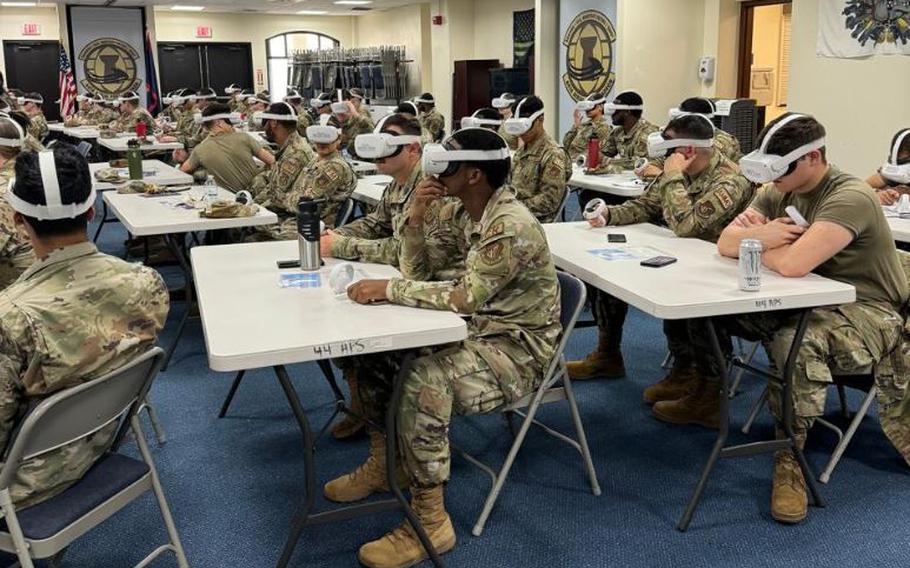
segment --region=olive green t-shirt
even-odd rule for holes
[[[204,167],[214,178],[218,185],[235,193],[242,190],[249,190],[255,175],[259,172],[259,168],[253,158],[260,148],[259,143],[246,133],[234,131],[222,134],[210,135],[194,148],[187,162],[191,168]]]
[[[897,255],[891,231],[879,202],[872,189],[862,181],[831,166],[818,186],[809,192],[797,194],[779,192],[769,185],[759,190],[750,207],[768,218],[786,217],[785,207],[793,205],[810,224],[819,221],[832,222],[850,231],[854,237],[846,247],[813,271],[819,275],[850,284],[856,288],[857,301],[864,301],[889,304],[898,310],[908,298],[908,285]]]

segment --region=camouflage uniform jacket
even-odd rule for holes
[[[183,112],[177,125],[177,135],[178,141],[184,145],[188,152],[203,141],[208,135],[201,125],[195,123],[195,111],[188,110]]]
[[[468,325],[468,338],[477,342],[477,349],[499,378],[518,371],[523,377],[539,380],[542,370],[551,362],[561,330],[559,288],[554,266],[542,227],[516,197],[511,188],[504,186],[492,195],[479,222],[474,222],[460,204],[455,205],[453,224],[463,230],[460,247],[467,248],[464,273],[458,280],[433,282],[398,278],[390,280],[386,294],[392,303],[416,307],[453,311],[471,316]],[[434,245],[423,242],[424,230],[407,226],[402,233],[402,264],[415,275],[425,275],[426,251]]]
[[[304,197],[316,200],[324,200],[320,208],[322,221],[331,228],[336,222],[336,216],[344,202],[348,199],[356,187],[357,177],[350,165],[338,151],[327,158],[318,158],[306,168],[301,173],[281,203],[272,208],[280,217],[283,233],[296,235],[296,218],[299,200]],[[285,228],[285,224],[290,226]]]
[[[571,165],[565,153],[548,134],[544,133],[536,139],[518,150],[514,155],[510,182],[521,202],[525,204],[535,217],[543,223],[553,222],[566,193],[566,184],[572,173]]]
[[[738,164],[739,160],[743,157],[739,141],[730,134],[722,130],[716,129],[713,146],[715,150],[735,164]],[[663,165],[666,159],[665,157],[650,158],[649,163],[663,170]]]
[[[349,115],[347,121],[342,125],[341,142],[341,148],[346,148],[348,152],[351,156],[356,156],[354,141],[357,135],[362,134],[371,133],[374,127],[371,121],[364,118],[359,114],[355,115]]]
[[[614,127],[607,139],[602,139],[600,148],[601,156],[601,164],[595,169],[595,173],[617,173],[633,169],[638,158],[648,158],[647,136],[661,129],[641,117],[627,134],[621,126]]]
[[[609,208],[608,225],[623,225],[646,222],[664,221],[679,237],[716,241],[723,229],[751,202],[754,192],[752,184],[740,173],[737,165],[715,151],[706,169],[694,177],[679,172],[661,175],[640,197]]]
[[[147,132],[151,134],[154,129],[155,125],[154,119],[150,113],[144,108],[139,107],[128,114],[121,114],[111,125],[111,129],[117,132],[126,132],[135,131],[136,126],[141,122],[146,124]]]
[[[504,124],[499,126],[498,132],[501,137],[505,140],[509,148],[514,151],[518,149],[519,143],[519,138],[515,136],[508,134],[505,130]]]
[[[272,166],[256,175],[252,182],[251,192],[256,202],[261,205],[274,211],[284,203],[284,199],[304,170],[312,164],[316,157],[314,152],[307,141],[292,131],[290,136],[275,155],[276,161]]]
[[[441,140],[445,127],[445,118],[434,108],[422,114],[417,118],[423,130],[430,134],[431,142],[433,142]]]
[[[302,137],[306,138],[306,129],[313,124],[310,116],[308,112],[303,107],[297,110],[298,121],[297,119],[297,133]]]
[[[406,181],[402,183],[393,180],[385,190],[379,203],[374,211],[336,230],[332,245],[332,255],[338,258],[388,264],[397,266],[399,246],[398,236],[405,211],[416,186],[423,174],[419,161],[414,167]]]
[[[30,242],[27,237],[16,225],[13,218],[14,211],[5,198],[9,181],[14,175],[15,159],[10,159],[0,167],[0,291],[11,284],[34,262],[35,258]]]
[[[7,446],[12,431],[28,405],[61,390],[101,376],[127,363],[154,345],[157,334],[164,324],[169,305],[167,288],[157,272],[139,264],[131,264],[99,252],[92,243],[86,242],[58,249],[29,268],[14,285],[0,293],[0,447]],[[64,490],[81,477],[107,448],[117,425],[112,423],[90,436],[23,462],[11,487],[12,500],[24,507],[42,501]],[[33,360],[40,363],[32,374],[26,372]]]
[[[602,141],[608,139],[611,134],[611,125],[602,116],[600,118],[570,129],[563,138],[563,147],[573,161],[579,156],[586,155],[587,151],[588,140],[593,136]]]
[[[39,141],[44,139],[44,137],[48,135],[49,130],[46,119],[43,114],[40,112],[30,117],[30,124],[27,131],[30,134]]]
[[[247,110],[247,106],[243,98],[238,99],[238,98],[232,95],[230,99],[227,103],[232,113],[237,113],[246,114]]]
[[[38,152],[42,151],[46,149],[44,145],[36,138],[32,134],[27,132],[23,146],[21,151],[30,152]]]
[[[359,115],[372,124],[371,128],[375,128],[375,125],[371,111],[365,106],[362,103],[358,111]]]
[[[94,112],[94,108],[86,108],[82,107],[64,120],[64,126],[71,127],[94,124],[94,120],[93,116]]]

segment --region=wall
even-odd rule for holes
[[[474,38],[473,59],[497,59],[507,68],[512,67],[514,55],[513,28],[513,12],[532,9],[536,6],[534,0],[499,0],[495,2],[475,2],[474,17]]]
[[[793,10],[791,69],[789,91],[789,109],[814,114],[826,127],[829,159],[844,170],[864,179],[884,162],[892,135],[901,127],[910,127],[910,107],[906,95],[910,90],[910,57],[902,56],[879,57],[867,59],[835,59],[816,56],[816,42],[818,22],[818,0],[795,0]]]
[[[408,95],[417,95],[430,89],[433,66],[429,42],[424,42],[424,36],[429,26],[429,6],[425,4],[400,7],[384,11],[377,11],[353,18],[353,31],[352,46],[404,45],[407,49],[407,57],[414,60],[409,69]]]
[[[735,0],[705,0],[704,19],[704,38],[702,55],[715,57],[715,80],[702,82],[701,97],[735,98],[737,89],[740,4]]]
[[[328,35],[340,41],[343,46],[353,46],[353,17],[342,16],[324,17],[310,17],[290,15],[258,15],[226,13],[185,13],[166,10],[155,10],[155,22],[158,41],[215,42],[251,42],[254,74],[259,70],[263,71],[264,83],[256,88],[267,88],[268,83],[266,53],[266,39],[277,34],[292,31],[312,31]],[[200,25],[211,26],[213,38],[209,39],[195,39],[195,28]]]
[[[56,6],[45,8],[10,8],[0,7],[0,40],[59,40],[60,36]],[[36,36],[25,36],[21,35],[23,23],[36,23],[40,25],[41,34]],[[4,63],[2,46],[0,46],[0,68],[6,76]]]

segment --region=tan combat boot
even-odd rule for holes
[[[612,338],[609,332],[599,331],[598,347],[582,361],[572,361],[567,363],[567,367],[570,378],[574,380],[586,380],[598,377],[611,378],[620,378],[625,376],[624,362],[619,346],[619,342]]]
[[[661,401],[672,401],[681,399],[691,390],[696,386],[697,376],[696,371],[691,367],[687,366],[682,368],[673,367],[666,377],[657,383],[646,388],[643,392],[643,400],[650,405]]]
[[[655,417],[662,421],[677,424],[697,424],[712,429],[719,429],[719,421],[720,389],[718,383],[706,380],[702,377],[696,376],[694,387],[680,399],[672,401],[661,401],[654,404],[652,411]]]
[[[331,429],[331,433],[334,439],[345,440],[353,438],[365,432],[365,425],[363,421],[350,414],[345,413],[340,421],[335,424]],[[362,409],[358,389],[357,379],[354,373],[345,373],[345,378],[349,387],[351,402],[350,409],[354,414],[362,415]]]
[[[771,514],[776,521],[787,524],[794,524],[803,521],[807,515],[808,501],[806,483],[800,466],[792,450],[776,451],[773,478],[773,484],[771,502]]]
[[[334,502],[347,503],[358,501],[363,499],[374,493],[389,491],[386,475],[386,441],[384,436],[378,432],[370,431],[370,440],[369,455],[366,461],[353,471],[329,482],[324,487],[324,494],[326,498]],[[396,481],[400,487],[407,487],[408,483],[407,478],[400,465],[396,467]]]
[[[361,563],[370,568],[404,568],[413,566],[427,559],[428,555],[406,519],[402,524],[381,538],[365,544],[360,548],[358,556]],[[433,546],[440,555],[449,551],[456,545],[456,536],[451,520],[444,507],[444,489],[442,484],[428,489],[412,488],[412,507]]]

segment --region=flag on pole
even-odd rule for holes
[[[145,34],[146,94],[146,102],[147,110],[155,117],[162,109],[157,81],[157,75],[155,65],[150,32],[146,27]]]
[[[61,42],[59,53],[59,88],[60,94],[59,103],[60,115],[65,119],[72,115],[75,110],[76,97],[78,93],[69,59]]]

